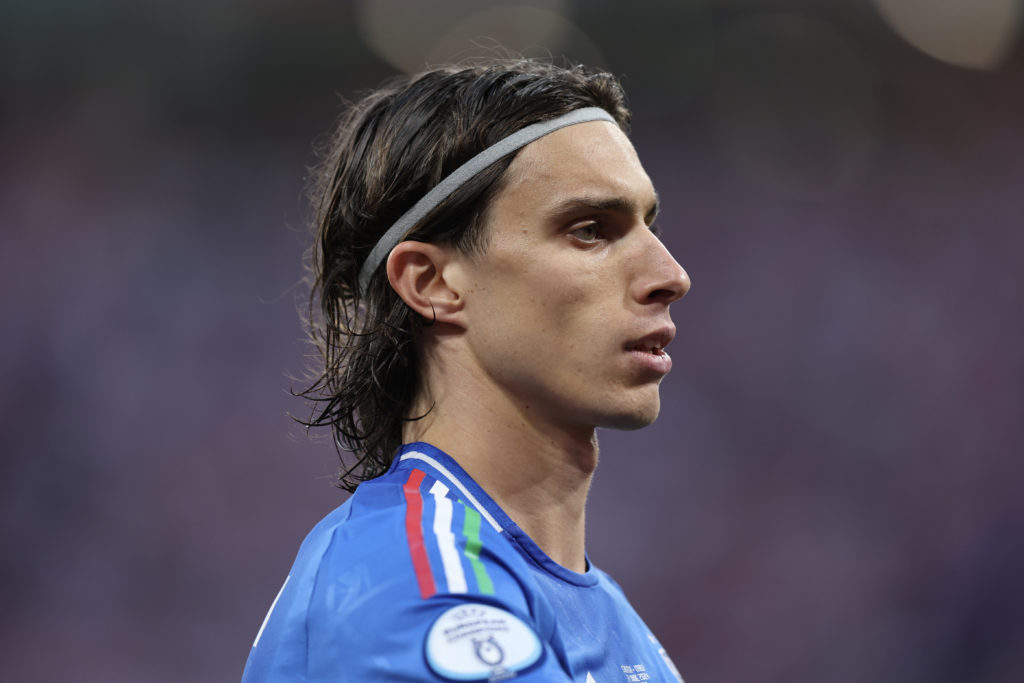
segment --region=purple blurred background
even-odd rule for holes
[[[635,111],[634,141],[663,199],[665,240],[693,278],[693,290],[674,310],[679,332],[660,422],[640,433],[602,433],[603,456],[590,503],[589,555],[620,581],[690,682],[1018,683],[1024,679],[1024,285],[1024,59],[1021,0],[810,0],[446,2],[283,0],[152,3],[8,2],[0,11],[0,208],[2,484],[0,680],[92,683],[237,680],[253,637],[307,530],[344,497],[330,485],[336,459],[327,442],[311,440],[286,415],[306,411],[287,391],[309,353],[298,321],[306,211],[301,188],[313,145],[341,111],[336,93],[350,98],[398,71],[469,54],[470,39],[487,37],[528,54],[549,52],[604,66],[623,77]]]

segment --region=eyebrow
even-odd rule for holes
[[[634,215],[639,213],[644,209],[635,202],[625,197],[597,197],[583,196],[568,199],[556,205],[550,212],[551,216],[558,217],[586,211],[611,211],[624,214]],[[644,220],[647,225],[652,225],[660,210],[660,201],[656,192],[653,201],[644,214]]]

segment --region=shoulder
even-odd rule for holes
[[[378,593],[386,601],[421,601],[437,596],[460,596],[502,600],[525,609],[532,576],[523,558],[481,511],[464,499],[445,482],[420,469],[410,469],[365,484],[349,499],[347,512],[326,519],[310,536],[324,536],[318,546],[324,550],[319,557],[309,558],[316,563],[316,590],[349,593],[358,604],[370,603]]]
[[[267,660],[267,668],[292,667],[329,671],[354,664],[366,676],[384,676],[372,666],[395,666],[408,673],[424,667],[423,655],[431,634],[461,632],[481,634],[493,624],[495,643],[516,633],[520,647],[541,647],[554,630],[554,619],[528,565],[506,538],[471,503],[460,498],[448,485],[420,469],[394,472],[362,485],[350,499],[318,524],[306,538],[276,605],[268,616],[263,642],[258,639],[249,660]],[[434,644],[442,665],[447,646]],[[522,663],[533,662],[525,648]],[[364,655],[353,659],[353,651]]]

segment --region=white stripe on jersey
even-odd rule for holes
[[[449,471],[435,459],[423,453],[415,451],[410,451],[402,455],[401,460],[414,459],[420,460],[429,464],[440,474],[446,478],[474,507],[489,524],[499,533],[503,530],[493,517],[477,500],[461,482]]]
[[[270,607],[260,628],[253,643],[252,647],[255,648],[258,644],[274,610],[290,579],[290,573],[286,578]]]
[[[452,500],[446,496],[450,489],[441,482],[436,480],[430,490],[435,500],[435,510],[433,526],[434,535],[437,539],[449,593],[464,593],[468,590],[466,579],[455,542],[455,537],[452,531],[453,513]]]

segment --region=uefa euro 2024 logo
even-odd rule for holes
[[[496,668],[500,666],[504,659],[504,651],[495,639],[493,634],[486,639],[481,639],[473,638],[472,641],[476,657],[482,662],[487,665]]]

